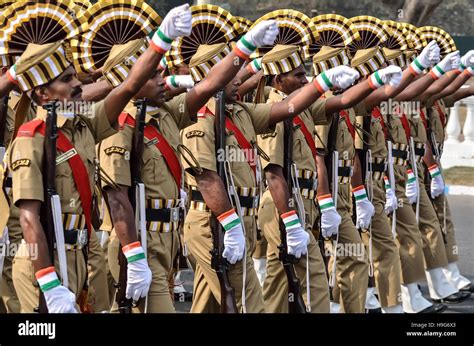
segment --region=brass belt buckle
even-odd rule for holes
[[[170,222],[178,222],[180,219],[180,213],[179,211],[180,207],[173,207],[175,208],[170,208]]]
[[[87,229],[78,229],[77,232],[78,232],[77,237],[77,245],[81,246],[83,247],[87,245],[88,241],[88,233]]]

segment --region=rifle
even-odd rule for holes
[[[440,159],[441,159],[441,154],[440,147],[437,141],[435,133],[431,129],[429,122],[431,118],[430,113],[432,112],[431,108],[427,109],[428,115],[427,119],[428,125],[426,130],[427,134],[428,140],[432,148],[432,152],[435,160],[441,173],[441,176],[443,176],[443,171],[442,171]],[[445,238],[447,230],[446,211],[447,206],[446,205],[446,198],[443,191],[443,225],[442,230],[443,238]],[[427,183],[425,186],[427,190],[428,195],[431,199],[431,192],[429,187],[431,181],[431,177],[428,170],[426,170],[425,175],[425,179]]]
[[[141,161],[143,155],[144,145],[144,133],[146,110],[146,99],[138,100],[133,104],[137,107],[137,112],[136,116],[132,142],[132,150],[130,154],[130,165],[132,182],[132,186],[128,191],[128,196],[135,213],[135,218],[137,225],[137,230],[140,230],[141,241],[146,257],[146,228],[143,224],[145,220],[144,186],[141,177],[142,162]],[[127,273],[127,260],[122,250],[122,246],[119,246],[118,259],[120,268],[119,273],[119,278],[117,286],[116,301],[118,305],[119,313],[132,313],[132,308],[133,304],[132,299],[126,299]]]
[[[8,95],[4,97],[3,97],[0,103],[0,165],[3,160],[6,150],[7,143],[5,143],[5,134],[6,124],[8,112],[8,103],[9,97]]]
[[[211,214],[210,224],[213,241],[213,248],[211,251],[211,266],[216,272],[220,284],[221,294],[220,309],[221,313],[237,313],[238,311],[236,303],[234,290],[230,284],[228,273],[228,261],[222,256],[223,248],[223,236],[224,232],[222,226],[214,214]],[[222,89],[216,95],[215,140],[216,157],[225,150],[226,141],[225,122],[225,99]],[[223,160],[217,161],[217,172],[227,190],[225,174],[225,164]]]
[[[67,263],[65,249],[64,233],[60,198],[56,190],[56,160],[57,150],[56,143],[58,135],[57,122],[57,115],[56,111],[57,105],[56,101],[51,101],[42,107],[47,110],[46,127],[44,141],[43,179],[43,185],[45,189],[45,200],[42,205],[40,218],[45,234],[51,263],[54,263],[54,243],[56,242],[60,273],[63,286],[68,287]],[[40,297],[39,313],[47,313],[47,308],[43,293],[41,292]]]
[[[332,180],[332,196],[334,204],[337,210],[338,186],[338,163],[339,157],[336,148],[336,144],[339,121],[340,115],[338,111],[332,114],[332,120],[328,136],[328,141],[327,154],[325,157],[325,165],[326,165],[328,180],[330,176]],[[330,296],[332,300],[332,288],[334,287],[336,266],[338,237],[333,243],[334,248],[333,251],[333,265],[331,270],[329,270],[329,259],[325,251],[323,255],[326,259],[325,261],[327,268],[326,267],[329,282]]]
[[[279,259],[282,263],[287,278],[288,286],[288,301],[289,313],[307,313],[307,309],[301,293],[301,286],[295,270],[294,264],[299,261],[292,255],[288,254],[286,238],[286,229],[282,219],[280,218],[279,226],[280,232],[281,243],[279,246]],[[284,162],[283,173],[286,180],[292,201],[294,198],[293,193],[294,189],[292,176],[293,156],[293,117],[284,121]]]

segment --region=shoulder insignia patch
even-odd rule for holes
[[[14,170],[18,169],[20,167],[29,167],[31,163],[31,160],[29,159],[20,159],[15,161],[14,161],[11,166],[11,169]]]
[[[263,139],[271,137],[276,137],[277,133],[276,131],[272,132],[266,133],[260,135],[261,138]]]
[[[205,133],[204,132],[204,131],[197,130],[193,130],[186,133],[186,138],[201,137],[203,137]]]
[[[120,155],[124,155],[125,154],[127,150],[124,148],[117,146],[114,146],[107,148],[104,150],[105,154],[110,155],[115,153]]]

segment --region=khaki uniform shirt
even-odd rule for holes
[[[142,159],[142,180],[145,186],[146,199],[171,199],[175,200],[180,198],[180,186],[176,185],[173,175],[167,165],[164,157],[154,143],[153,139],[149,138],[149,142],[145,141]],[[99,160],[101,167],[105,172],[116,184],[124,186],[131,186],[130,154],[132,150],[133,127],[125,124],[118,133],[102,141],[99,146]],[[186,109],[185,102],[186,93],[174,97],[159,108],[152,109],[148,106],[145,122],[154,126],[174,150],[179,160],[177,148],[180,143],[179,131],[193,123]],[[131,101],[123,111],[135,118],[137,110]],[[102,187],[109,185],[103,181]],[[163,208],[167,206],[159,206]]]
[[[274,164],[283,167],[284,163],[284,124],[281,122],[277,124],[273,133],[263,134],[258,137],[258,144],[270,158],[269,162],[262,159],[261,160],[263,170],[270,164]],[[299,171],[304,170],[316,172],[316,163],[311,150],[299,126],[293,125],[293,159]],[[327,124],[327,119],[325,109],[325,99],[318,99],[315,103],[299,115],[308,130],[312,132],[313,138],[316,134],[315,125]],[[269,104],[282,101],[286,96],[274,89],[270,93],[267,102]]]
[[[211,115],[198,116],[198,122],[183,131],[183,144],[191,150],[203,169],[217,171],[215,147],[215,134],[214,127],[215,117]],[[256,143],[257,138],[257,134],[270,132],[269,124],[271,105],[244,103],[234,103],[230,116],[232,121],[242,133],[249,143]],[[245,158],[244,153],[241,149],[233,132],[226,130],[226,152],[230,161],[234,182],[237,187],[257,188],[258,184],[253,171]],[[206,105],[213,115],[215,113],[215,100],[213,97]],[[187,181],[190,186],[197,186],[195,178],[191,175],[187,173]],[[182,160],[183,165],[186,170],[190,168],[188,164]]]
[[[36,132],[33,137],[17,137],[10,148],[8,167],[12,173],[13,183],[13,204],[21,200],[35,200],[44,201],[43,175],[44,136]],[[115,133],[115,130],[111,127],[104,108],[104,100],[95,104],[90,115],[81,117],[76,116],[72,119],[58,113],[57,128],[62,132],[76,149],[89,173],[90,188],[92,192],[94,181],[94,169],[95,147],[96,143]],[[62,212],[69,214],[83,214],[79,193],[74,182],[70,165],[67,160],[62,160],[56,167],[56,190],[60,197]],[[37,117],[46,120],[46,111],[42,108],[38,110]],[[62,153],[58,152],[57,159],[60,159]]]

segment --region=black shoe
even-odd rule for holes
[[[419,312],[420,313],[440,313],[444,311],[448,308],[448,306],[444,304],[439,304],[435,303],[429,307]]]
[[[187,291],[179,293],[174,293],[174,298],[176,302],[183,302],[188,301],[186,302],[191,302],[193,298],[193,294],[190,292]]]
[[[373,309],[365,309],[366,313],[371,314],[380,314],[382,313],[382,309],[380,308],[377,308]]]
[[[471,292],[465,291],[460,291],[439,300],[433,300],[438,303],[443,303],[454,304],[459,303],[467,299],[471,296]]]
[[[466,286],[461,289],[460,288],[460,292],[467,292],[474,293],[474,286],[473,284],[469,284]]]

